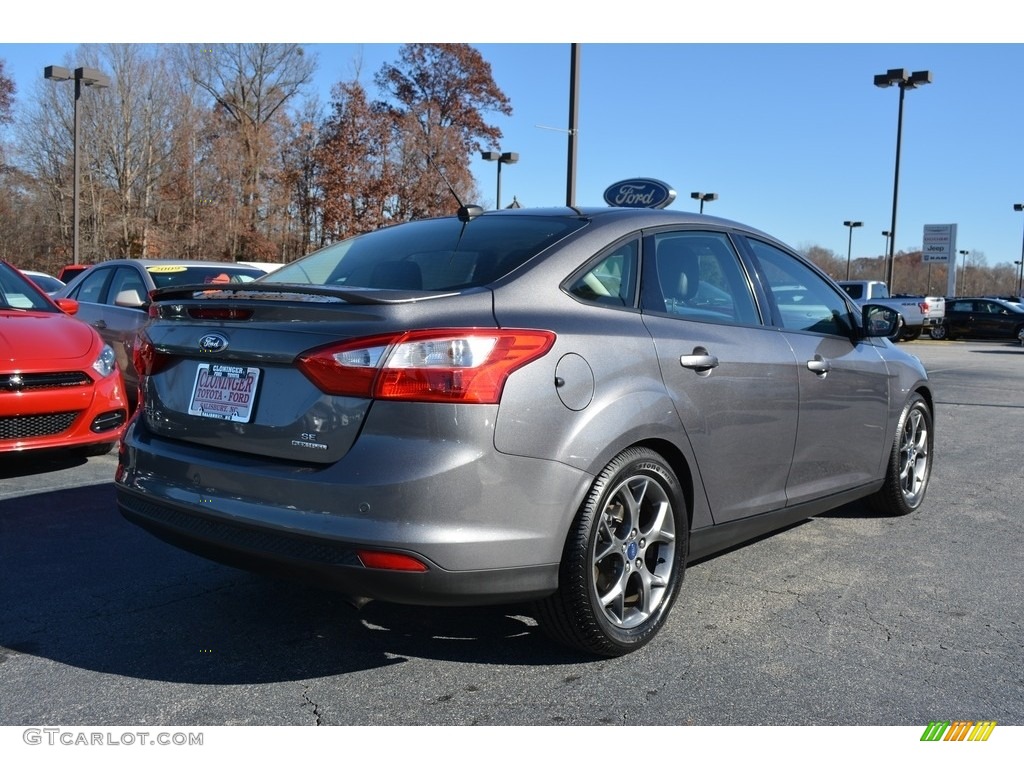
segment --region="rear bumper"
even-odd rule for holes
[[[188,506],[152,501],[137,493],[118,488],[118,506],[123,516],[168,543],[211,560],[246,570],[294,579],[354,596],[400,603],[439,606],[479,605],[533,600],[551,593],[557,588],[558,563],[510,568],[464,571],[448,571],[427,560],[425,572],[391,571],[364,567],[356,554],[359,544],[273,530],[258,525],[228,522],[214,515],[205,515]],[[423,556],[410,550],[400,550],[424,560]]]
[[[126,518],[176,546],[228,565],[300,578],[356,596],[423,605],[472,605],[529,600],[554,592],[567,530],[593,477],[560,463],[501,454],[479,440],[460,445],[424,440],[383,441],[364,434],[344,459],[330,466],[313,467],[237,454],[156,437],[136,418],[123,438],[115,484],[119,509]],[[425,573],[365,568],[357,554],[359,550],[408,554],[427,565]]]

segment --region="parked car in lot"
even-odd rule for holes
[[[13,266],[0,260],[0,453],[53,448],[82,450],[88,453],[103,453],[110,450],[122,434],[128,415],[122,378],[116,367],[113,351],[92,328],[68,316],[77,310],[74,300],[60,299],[59,307]]]
[[[65,287],[65,283],[53,276],[43,272],[28,270],[21,270],[22,274],[29,278],[35,285],[49,295],[54,296]]]
[[[976,338],[999,338],[1024,339],[1024,308],[1019,304],[1007,300],[992,298],[958,298],[948,299],[946,305],[946,323],[940,328],[932,328],[931,335],[936,339],[965,337]]]
[[[59,280],[66,284],[82,272],[89,269],[90,265],[86,264],[71,264],[63,267],[61,269],[57,276]]]
[[[914,296],[902,295],[890,296],[885,282],[870,280],[845,280],[838,283],[859,304],[872,303],[888,306],[900,312],[903,318],[903,326],[891,339],[894,343],[903,340],[909,341],[919,339],[923,331],[943,325],[945,310],[945,298],[941,296]]]
[[[123,375],[131,404],[135,404],[138,380],[132,361],[132,347],[136,333],[146,323],[150,292],[157,288],[178,285],[213,285],[248,282],[265,274],[264,270],[232,263],[152,259],[121,259],[102,262],[78,274],[57,296],[75,299],[79,306],[77,317],[93,326],[114,350]]]
[[[534,601],[540,623],[554,638],[587,652],[612,656],[635,650],[656,636],[678,594],[686,563],[859,498],[883,514],[909,514],[923,503],[932,465],[932,393],[922,364],[884,339],[897,328],[898,313],[872,304],[859,309],[840,287],[783,243],[741,224],[697,214],[660,210],[582,209],[460,210],[460,216],[404,223],[337,243],[258,280],[205,293],[172,288],[158,290],[135,352],[142,403],[123,440],[114,484],[123,516],[176,545],[229,564],[299,576],[358,597],[437,606]]]

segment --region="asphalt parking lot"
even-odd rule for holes
[[[878,518],[856,503],[689,567],[680,599],[659,638],[638,653],[610,661],[581,657],[551,644],[522,607],[432,610],[372,603],[358,611],[337,595],[236,571],[175,550],[122,520],[114,505],[111,482],[116,457],[3,460],[0,476],[0,725],[603,725],[926,725],[936,719],[995,720],[1001,725],[1024,725],[1024,584],[1020,553],[1024,532],[1024,456],[1019,445],[1024,421],[1024,348],[1005,342],[940,342],[925,340],[900,345],[929,366],[937,396],[935,466],[924,508],[906,518]]]

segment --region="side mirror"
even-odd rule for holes
[[[862,307],[862,325],[865,337],[893,337],[904,323],[903,317],[898,311],[886,306],[874,304],[867,304]]]
[[[114,303],[117,306],[127,308],[140,309],[144,307],[146,303],[139,291],[134,289],[121,290],[116,296]]]
[[[55,298],[54,302],[65,314],[73,316],[79,311],[79,304],[77,300],[68,298]]]

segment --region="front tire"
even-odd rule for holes
[[[891,451],[885,480],[882,488],[869,498],[869,504],[875,513],[890,516],[901,516],[909,514],[919,508],[923,502],[931,474],[934,437],[932,427],[933,420],[931,411],[926,401],[918,394],[914,394],[905,406],[900,418]]]
[[[677,595],[684,572],[688,540],[688,517],[680,484],[673,470],[658,453],[638,446],[621,452],[597,477],[575,519],[564,548],[557,593],[538,604],[537,611],[541,626],[553,639],[583,651],[604,656],[620,656],[642,647],[659,632]]]

